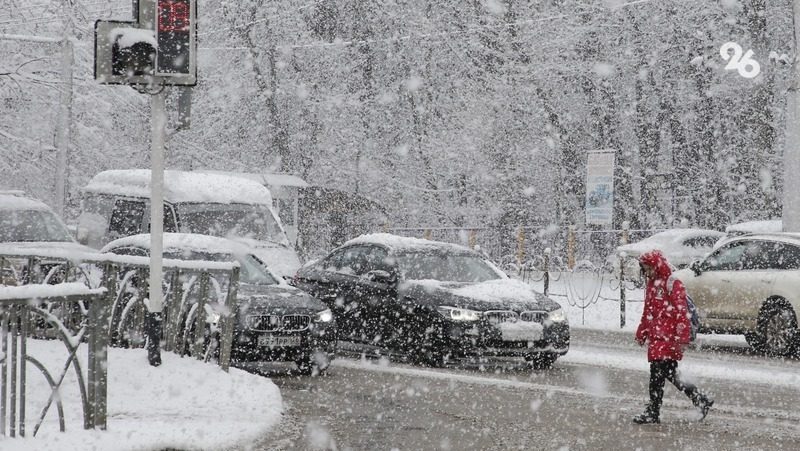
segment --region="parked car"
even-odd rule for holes
[[[619,246],[612,255],[607,258],[607,263],[616,274],[620,271],[620,259],[625,258],[624,276],[627,280],[642,281],[639,269],[638,257],[645,252],[655,249],[661,250],[673,266],[679,269],[687,267],[693,261],[705,257],[713,248],[716,242],[725,236],[721,231],[688,228],[665,230],[640,241]]]
[[[270,270],[245,245],[222,238],[195,234],[165,233],[163,240],[163,254],[165,258],[186,260],[223,261],[237,261],[240,265],[240,283],[237,293],[238,308],[236,315],[231,362],[294,361],[301,373],[310,374],[314,371],[324,371],[334,356],[336,348],[336,324],[330,309],[318,300],[289,284]],[[138,234],[113,241],[101,250],[122,255],[149,256],[150,234]],[[219,316],[209,304],[210,322]],[[218,308],[224,301],[224,294],[220,293],[221,299],[215,304]],[[192,324],[191,318],[187,318],[182,323]]]
[[[26,259],[4,259],[0,268],[0,284],[14,284],[33,282],[61,282],[65,274],[55,271],[65,260],[81,253],[95,253],[92,249],[77,243],[62,221],[52,209],[42,202],[27,196],[21,191],[0,191],[0,254],[24,252],[46,256],[54,256],[60,258],[43,258],[39,260],[34,273],[29,273]]]
[[[270,192],[265,186],[252,180],[226,175],[166,170],[164,176],[164,232],[196,233],[233,239],[251,247],[253,254],[268,264],[272,270],[283,276],[291,277],[300,265],[298,255],[290,244],[282,225],[273,208]],[[77,232],[79,241],[97,249],[117,238],[142,233],[149,232],[150,170],[134,169],[130,170],[110,170],[99,173],[84,187]]]
[[[399,352],[435,366],[443,365],[448,359],[505,356],[523,357],[537,367],[546,367],[568,351],[570,335],[568,321],[559,304],[520,281],[509,278],[482,255],[465,247],[446,243],[386,234],[370,234],[349,241],[323,258],[300,269],[292,283],[326,303],[334,313],[339,326],[340,340],[347,340],[370,350]]]
[[[711,332],[743,334],[751,346],[757,350],[779,355],[788,355],[798,352],[797,312],[800,307],[800,234],[786,233],[745,235],[729,238],[704,259],[691,264],[690,268],[679,271],[675,274],[685,285],[700,312],[701,332]]]

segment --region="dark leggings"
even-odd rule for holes
[[[656,417],[659,416],[663,395],[665,380],[669,380],[677,388],[685,394],[692,400],[693,404],[697,405],[702,395],[695,385],[682,381],[679,376],[677,370],[678,362],[674,360],[659,360],[650,362],[650,381],[649,385],[650,401],[649,409],[651,414]]]

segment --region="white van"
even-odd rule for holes
[[[273,208],[269,190],[259,183],[238,177],[214,174],[167,170],[164,175],[164,231],[202,234],[228,238],[244,243],[251,247],[253,253],[279,275],[291,277],[300,266],[299,258],[291,246],[280,221]],[[79,242],[98,249],[117,238],[149,232],[150,170],[133,169],[104,171],[96,175],[82,191],[81,213],[78,219],[77,233]]]

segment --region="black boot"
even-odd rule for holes
[[[695,405],[700,411],[701,415],[700,420],[703,420],[707,415],[710,409],[714,405],[714,400],[709,398],[704,395],[699,396]]]
[[[653,412],[653,410],[648,406],[642,414],[633,417],[633,423],[638,424],[656,424],[660,423],[659,415]]]

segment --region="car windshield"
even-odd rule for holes
[[[187,233],[195,233],[228,238],[235,237],[280,243],[285,241],[284,233],[270,211],[266,207],[258,205],[234,204],[179,204],[177,208],[181,231]]]
[[[501,278],[496,271],[481,258],[473,255],[436,252],[411,252],[397,255],[396,261],[399,269],[405,280],[424,280],[428,279],[442,281],[465,282],[480,282]]]
[[[0,216],[0,242],[70,242],[74,241],[68,230],[53,212],[45,210],[4,210]]]
[[[234,257],[233,255],[229,254],[206,252],[190,250],[184,251],[169,251],[164,253],[164,257],[182,260],[199,260],[219,262],[230,262],[237,261],[240,265],[240,282],[243,283],[259,285],[276,285],[278,282],[270,273],[265,270],[262,262],[252,255],[242,255]]]

